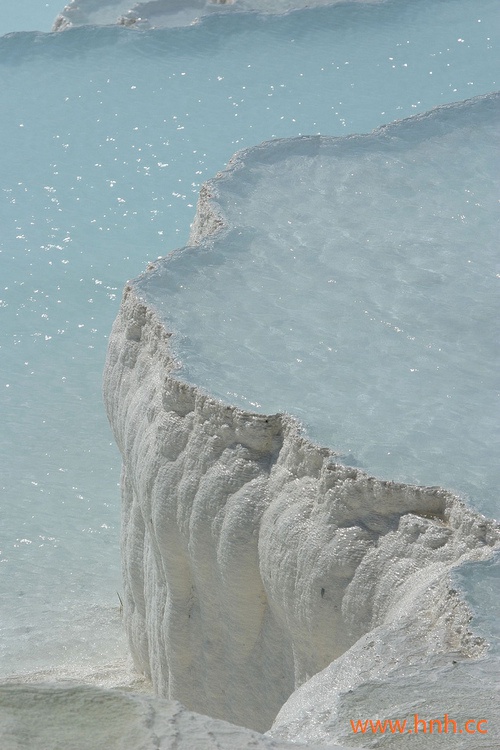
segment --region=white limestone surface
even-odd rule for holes
[[[302,746],[279,740],[275,740],[252,731],[190,712],[178,703],[137,694],[75,685],[53,684],[34,686],[0,684],[0,747],[4,750],[175,750],[243,750],[254,748],[261,750],[284,750]],[[332,750],[343,750],[339,745],[331,745]]]
[[[419,748],[495,748],[500,746],[500,686],[498,682],[498,662],[487,649],[479,659],[471,659],[457,646],[455,625],[465,613],[457,591],[452,588],[445,576],[426,587],[419,588],[413,601],[400,600],[401,617],[385,623],[365,635],[346,653],[295,691],[281,709],[269,734],[274,737],[327,745],[330,741],[344,742],[350,747],[368,747],[401,748],[408,742]],[[374,723],[379,719],[382,723],[399,721],[402,728],[375,735],[367,725],[370,720]],[[467,720],[473,720],[472,732],[467,732],[465,728]],[[449,723],[449,732],[445,731],[446,714],[456,725]],[[468,646],[480,646],[479,639],[471,639]],[[482,720],[481,733],[475,729],[475,722]],[[444,608],[435,605],[440,601],[448,602]],[[434,621],[436,609],[441,609],[441,615]],[[429,723],[438,720],[431,733]],[[360,731],[358,721],[365,725],[365,731]],[[451,642],[445,632],[453,634]],[[357,734],[353,730],[353,724],[358,726]]]
[[[122,541],[126,626],[136,666],[150,678],[159,694],[179,700],[191,709],[260,730],[268,729],[279,709],[293,691],[348,650],[364,635],[384,626],[403,634],[418,617],[424,622],[420,640],[435,656],[453,652],[469,656],[481,653],[483,644],[468,631],[469,612],[447,585],[448,569],[462,560],[487,558],[498,539],[498,528],[445,491],[380,481],[355,469],[337,465],[331,453],[302,438],[295,422],[285,415],[254,415],[219,402],[176,378],[168,333],[152,309],[148,309],[128,286],[111,336],[105,378],[105,395],[108,414],[123,457],[123,524]],[[347,659],[355,684],[364,666],[354,652]],[[405,638],[401,636],[394,659],[405,661]]]

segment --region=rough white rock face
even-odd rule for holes
[[[335,676],[327,700],[335,703],[335,690],[396,669],[453,653],[469,656],[480,654],[483,646],[468,630],[469,611],[448,585],[448,570],[459,561],[488,558],[499,534],[493,523],[467,509],[457,498],[440,488],[422,488],[377,480],[355,469],[337,465],[331,452],[305,440],[291,417],[255,415],[224,405],[178,378],[169,343],[170,335],[155,313],[138,298],[132,286],[127,287],[110,339],[104,387],[108,415],[123,458],[123,561],[126,627],[136,666],[150,678],[159,694],[181,701],[190,709],[259,730],[266,730],[290,694],[330,664]],[[365,655],[366,638],[378,648],[397,635],[397,648],[392,661]],[[294,723],[293,713],[283,715],[278,724]]]
[[[457,732],[451,739],[446,732],[438,733],[436,724],[434,733],[425,735],[420,724],[418,736],[410,739],[420,747],[450,748],[450,742],[457,748],[500,746],[498,664],[486,654],[481,659],[471,659],[466,656],[482,646],[480,640],[468,634],[465,651],[460,643],[466,611],[457,593],[449,584],[447,576],[437,575],[433,582],[428,581],[424,573],[407,597],[401,597],[399,614],[366,634],[346,653],[295,691],[281,709],[269,734],[275,737],[325,745],[334,739],[351,747],[378,747],[377,741],[384,747],[401,747],[403,741],[398,730],[377,738],[370,732],[354,734],[351,722],[374,720],[406,721],[405,733],[415,733],[415,715],[427,722],[436,719],[443,722],[445,713],[456,723]],[[487,736],[470,736],[463,729],[468,719],[486,719]]]
[[[40,686],[0,685],[0,745],[3,750],[53,750],[60,748],[67,750],[174,750],[207,750],[212,747],[221,750],[243,750],[247,749],[270,750],[284,750],[299,746],[285,741],[275,740],[252,731],[190,712],[178,703],[136,694],[88,687],[56,685]],[[339,745],[331,745],[332,750],[343,750]]]

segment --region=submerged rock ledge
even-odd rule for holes
[[[124,619],[136,667],[149,677],[159,695],[180,701],[191,710],[261,731],[268,730],[283,707],[272,733],[291,739],[336,741],[335,715],[344,695],[372,681],[395,685],[403,676],[424,692],[441,679],[446,682],[451,665],[481,654],[487,646],[469,630],[470,612],[449,581],[450,569],[464,561],[488,559],[500,539],[499,526],[471,510],[453,494],[439,487],[420,487],[376,479],[359,470],[338,464],[334,452],[308,441],[291,415],[260,415],[224,404],[180,378],[171,335],[155,310],[142,299],[135,283],[128,285],[110,338],[103,390],[109,419],[122,456]],[[195,242],[220,229],[226,221],[216,201],[216,179],[202,190],[191,240]],[[319,710],[330,727],[322,731]]]
[[[60,12],[54,22],[52,31],[62,31],[72,27],[87,24],[107,25],[116,24],[133,28],[160,28],[190,25],[207,16],[234,11],[255,11],[268,14],[278,14],[306,7],[333,5],[343,0],[276,0],[272,3],[267,0],[136,0],[71,0]],[[374,3],[382,2],[385,0],[351,0],[351,2]]]

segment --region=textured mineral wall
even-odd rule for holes
[[[366,665],[355,642],[372,631],[375,645],[389,633],[399,633],[395,663],[370,662],[368,676],[420,662],[429,654],[479,655],[483,644],[468,631],[469,611],[448,584],[448,570],[460,560],[488,558],[499,534],[496,526],[470,511],[454,496],[440,488],[422,488],[377,480],[355,469],[337,465],[331,451],[314,445],[302,436],[296,423],[286,415],[254,415],[221,403],[179,379],[170,346],[170,335],[156,314],[137,297],[133,286],[128,286],[110,339],[104,389],[107,411],[123,460],[123,525],[122,540],[126,627],[136,667],[150,677],[158,694],[178,700],[193,710],[262,731],[268,729],[280,708],[293,691],[345,653],[343,665],[353,686],[359,685]]]
[[[500,538],[499,526],[466,507],[455,495],[439,487],[422,487],[379,480],[351,467],[342,466],[331,450],[314,444],[302,434],[298,423],[287,414],[255,414],[223,403],[183,379],[164,316],[147,300],[161,298],[170,258],[152,265],[141,279],[127,286],[110,339],[103,389],[108,415],[122,456],[124,617],[136,667],[150,678],[160,695],[182,701],[189,709],[261,731],[269,729],[278,737],[325,743],[344,736],[353,710],[366,717],[384,709],[388,717],[427,705],[439,712],[453,705],[465,715],[472,707],[493,713],[487,674],[485,692],[475,688],[472,704],[467,685],[480,685],[484,662],[474,661],[486,651],[486,644],[469,629],[471,613],[451,583],[450,570],[463,561],[488,559]],[[220,180],[244,168],[244,151],[232,160],[227,171],[203,186],[190,239],[199,253],[217,249],[217,233],[231,229],[218,201]],[[150,280],[155,280],[153,298],[144,296]],[[182,251],[182,259],[189,261],[190,246]],[[348,743],[365,740],[349,736]]]

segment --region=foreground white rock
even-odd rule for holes
[[[325,745],[334,739],[349,746],[372,747],[374,740],[385,748],[406,747],[403,735],[414,734],[416,725],[419,736],[410,740],[428,748],[500,747],[498,677],[498,660],[486,654],[479,660],[467,658],[468,648],[461,649],[456,639],[456,625],[461,619],[459,596],[444,577],[414,592],[419,603],[400,600],[400,617],[377,627],[362,638],[347,652],[297,690],[281,709],[269,733],[275,737]],[[374,737],[369,727],[354,735],[352,723],[378,720],[382,722],[399,720],[405,728],[391,732],[389,728],[382,736]],[[468,720],[474,721],[470,735],[464,728]],[[449,723],[449,731],[445,731],[445,713],[455,724]],[[475,722],[482,720],[482,734],[475,729]],[[436,622],[432,616],[439,608],[443,612]],[[430,733],[429,720],[439,720],[434,725]],[[441,607],[443,601],[448,603],[448,609]]]
[[[291,417],[255,414],[222,403],[179,378],[170,333],[155,309],[142,298],[149,275],[127,287],[110,340],[104,387],[108,415],[123,458],[123,559],[126,625],[136,667],[150,677],[158,693],[179,700],[191,709],[262,731],[269,728],[282,705],[303,684],[283,708],[272,731],[284,736],[327,742],[346,729],[347,714],[338,708],[345,694],[365,695],[363,686],[376,679],[392,696],[385,709],[393,715],[400,693],[392,688],[403,676],[408,690],[413,676],[422,694],[427,694],[437,664],[443,681],[449,681],[446,664],[482,654],[486,645],[469,631],[470,613],[449,583],[449,570],[461,561],[486,559],[499,538],[498,526],[468,509],[448,491],[382,481],[336,463],[333,453],[306,440]],[[210,185],[203,193],[194,228],[194,240],[210,235],[226,222]],[[151,279],[166,276],[175,256],[150,270]]]
[[[117,441],[123,456],[123,557],[126,625],[136,666],[150,677],[160,694],[178,699],[194,710],[265,731],[284,702],[295,689],[349,649],[365,634],[388,623],[400,634],[420,618],[418,659],[427,647],[435,657],[452,652],[471,655],[481,653],[481,644],[469,634],[467,609],[447,587],[447,571],[456,561],[486,558],[499,535],[491,523],[475,515],[445,491],[381,482],[353,469],[333,465],[329,452],[303,440],[290,417],[251,415],[218,402],[174,378],[168,334],[152,311],[145,308],[129,287],[113,331],[106,373],[106,401]],[[412,659],[414,644],[401,637],[391,668]],[[359,683],[358,669],[365,667],[357,658],[349,658],[349,671],[353,684]]]
[[[136,694],[78,686],[50,685],[37,686],[15,685],[0,685],[0,747],[4,750],[52,750],[59,748],[66,750],[175,750],[206,750],[213,747],[222,750],[241,750],[257,748],[261,750],[282,750],[302,746],[265,737],[254,732],[190,712],[178,703]],[[332,750],[342,750],[339,745],[332,746]]]

